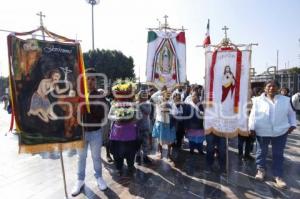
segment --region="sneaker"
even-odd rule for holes
[[[173,159],[169,153],[167,156],[168,163],[169,162],[173,162]]]
[[[163,154],[161,153],[157,153],[156,157],[157,155],[157,158],[162,159],[163,159]]]
[[[97,178],[97,183],[100,190],[103,191],[107,189],[107,185],[105,181],[104,181],[102,177],[98,177],[100,178]]]
[[[285,181],[281,178],[279,177],[275,177],[275,186],[278,188],[282,189],[287,187],[287,185]]]
[[[259,169],[258,168],[257,173],[255,177],[256,180],[263,181],[265,177],[266,173],[265,175],[265,170],[263,169]]]
[[[84,181],[82,180],[78,180],[75,184],[73,188],[72,187],[71,195],[73,196],[77,196],[81,191],[83,187],[84,183]]]

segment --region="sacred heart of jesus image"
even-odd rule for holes
[[[224,71],[222,79],[222,97],[221,102],[223,103],[226,99],[229,93],[230,93],[231,98],[232,98],[235,87],[235,78],[233,74],[229,65],[227,65],[224,67]]]

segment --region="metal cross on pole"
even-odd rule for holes
[[[229,29],[226,25],[221,29],[224,30],[225,35],[225,39],[227,39],[227,30],[229,30]]]
[[[40,11],[40,12],[35,15],[38,15],[40,18],[40,26],[42,27],[42,31],[41,29],[42,33],[43,40],[45,40],[44,28],[43,30],[44,26],[43,25],[43,17],[46,17],[46,15],[42,15],[44,14]]]
[[[163,28],[166,30],[168,27],[168,21],[167,23],[168,16],[166,15],[162,18],[165,18],[165,23],[163,24]]]

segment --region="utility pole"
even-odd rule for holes
[[[91,5],[92,11],[92,50],[94,50],[94,6],[98,4],[100,1],[101,0],[86,0],[88,4],[89,3]]]
[[[38,15],[40,18],[40,27],[42,28],[41,32],[42,30],[42,35],[44,41],[45,39],[44,27],[43,22],[43,17],[46,17],[46,15],[42,15],[44,14],[40,11],[40,12],[35,15]]]
[[[300,51],[298,55],[299,63],[299,69],[300,67]],[[299,45],[299,50],[300,48],[300,38],[298,39]]]
[[[276,71],[278,71],[279,67],[278,69],[279,65],[279,50],[277,50],[276,57]]]

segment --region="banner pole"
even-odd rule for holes
[[[64,164],[62,150],[60,150],[60,159],[62,171],[63,176],[64,188],[65,195],[65,199],[68,199],[67,187],[66,182],[65,173]]]
[[[227,178],[226,176],[227,182],[228,183],[229,169],[229,155],[228,146],[229,148],[228,144],[229,146],[228,141],[228,137],[226,137],[226,172],[227,176],[226,174]]]

